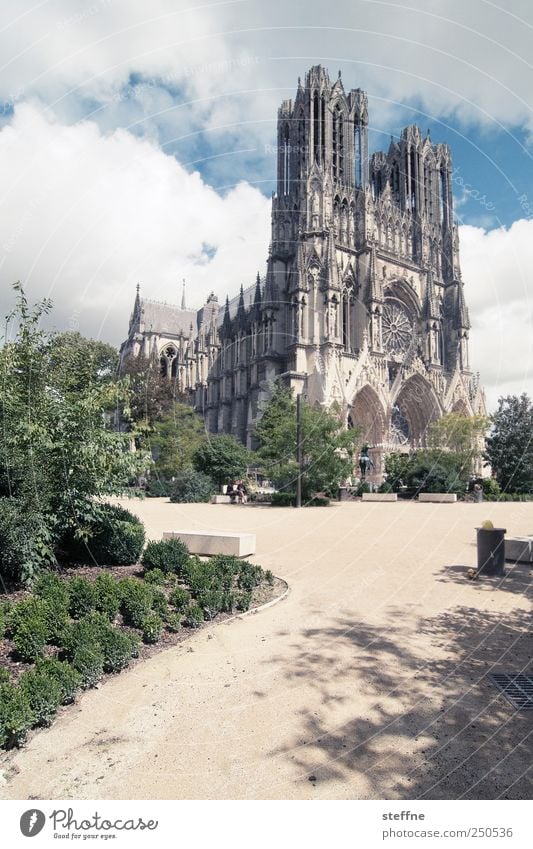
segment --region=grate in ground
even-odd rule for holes
[[[496,673],[489,676],[491,680],[512,705],[516,710],[533,710],[533,676],[521,674],[512,674]]]

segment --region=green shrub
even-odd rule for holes
[[[357,487],[356,492],[357,496],[361,497],[363,493],[368,493],[371,491],[369,483],[365,481],[362,481]]]
[[[18,602],[10,612],[7,625],[8,631],[12,638],[16,652],[20,659],[29,662],[34,661],[43,654],[44,649],[48,642],[50,635],[50,627],[49,623],[50,609],[44,600],[33,597],[29,597]]]
[[[70,579],[68,583],[69,601],[69,612],[72,618],[78,619],[86,615],[96,608],[96,593],[94,584],[82,577],[75,577]]]
[[[392,482],[391,484],[388,480],[382,482],[379,487],[378,492],[387,494],[392,493],[395,491]]]
[[[43,514],[38,511],[30,509],[27,505],[15,498],[0,498],[0,575],[3,579],[17,583],[30,581],[41,571],[52,566],[55,562],[54,551],[54,541],[49,522]]]
[[[173,573],[181,577],[190,559],[190,554],[185,544],[179,538],[173,538],[166,540],[148,542],[142,558],[142,564],[145,570],[149,570],[158,569],[165,573]]]
[[[107,572],[102,572],[96,578],[93,585],[95,594],[95,609],[105,614],[110,621],[113,621],[119,612],[121,600],[121,592],[119,583],[115,577]]]
[[[175,608],[177,612],[182,613],[187,609],[191,601],[191,596],[188,591],[181,587],[176,587],[171,592],[168,599],[171,605]]]
[[[193,603],[189,605],[189,606],[185,612],[184,622],[187,626],[192,628],[196,628],[200,627],[204,620],[204,614],[202,608],[198,605]]]
[[[86,541],[75,539],[71,532],[62,539],[62,547],[66,554],[78,562],[112,566],[117,565],[129,565],[137,562],[141,554],[145,540],[144,528],[139,519],[123,507],[117,505],[101,504],[98,510],[98,516],[92,520],[84,530],[87,537]]]
[[[17,686],[3,682],[0,686],[0,745],[4,748],[18,747],[25,742],[28,730],[34,722],[34,718],[26,692]]]
[[[265,581],[269,586],[273,586],[274,584],[274,576],[271,570],[266,570],[263,577]]]
[[[165,585],[165,573],[159,568],[155,568],[151,570],[146,570],[143,579],[148,583],[153,586],[159,586],[161,587]]]
[[[146,490],[146,497],[170,497],[172,490],[172,483],[161,479],[150,480]]]
[[[94,687],[102,677],[104,673],[104,656],[102,651],[97,643],[89,642],[79,643],[72,654],[72,667],[79,673],[81,681],[81,686],[85,688]]]
[[[49,676],[46,672],[40,672],[36,670],[30,670],[23,673],[19,680],[19,687],[26,694],[33,716],[33,723],[37,725],[49,726],[62,700],[62,689],[57,679]]]
[[[181,630],[182,624],[181,625],[182,616],[180,613],[174,612],[168,612],[165,618],[165,623],[168,630],[172,632],[177,632]]]
[[[62,580],[56,572],[51,571],[47,571],[40,574],[33,585],[32,589],[34,596],[43,599],[50,605],[58,608],[62,608],[67,612],[69,601],[69,594],[66,582]]]
[[[151,613],[144,619],[142,630],[143,642],[151,644],[158,642],[160,638],[163,626],[163,621],[160,616],[155,613]]]
[[[66,704],[74,701],[76,690],[81,686],[81,675],[74,669],[72,665],[65,661],[61,661],[56,658],[46,658],[37,662],[36,667],[36,671],[42,674],[45,674],[56,681],[60,690],[61,704]]]
[[[198,594],[197,599],[197,604],[203,611],[205,619],[213,619],[217,614],[225,609],[226,595],[223,591],[217,590],[206,590]]]
[[[216,487],[211,478],[202,472],[191,469],[178,472],[172,484],[170,495],[170,501],[174,503],[197,503],[208,502],[215,491]]]
[[[138,628],[142,628],[144,620],[151,610],[153,598],[152,589],[142,581],[134,578],[125,578],[120,582],[121,592],[121,610],[125,624]]]
[[[324,496],[314,495],[304,503],[306,507],[322,507],[330,505],[330,499]]]
[[[86,646],[98,646],[103,635],[112,627],[108,619],[103,613],[94,611],[89,614],[70,624],[65,633],[62,647],[68,658],[73,657],[78,648]]]
[[[240,559],[235,556],[227,555],[216,555],[210,559],[210,566],[214,573],[221,588],[228,592],[231,590],[235,578],[239,572],[241,565]]]
[[[284,507],[295,506],[295,494],[288,492],[281,491],[272,493],[270,501],[271,505],[277,507]]]
[[[260,584],[263,576],[263,571],[260,566],[253,564],[248,561],[244,561],[240,563],[239,573],[237,579],[237,586],[241,589],[252,592],[251,591]]]
[[[99,642],[104,658],[104,671],[109,673],[118,672],[127,667],[132,657],[136,656],[137,652],[137,642],[133,636],[122,632],[110,625],[107,630],[100,637]]]
[[[193,597],[207,590],[214,589],[222,589],[222,583],[218,580],[214,565],[210,562],[203,563],[197,559],[191,560],[185,578]]]
[[[0,609],[0,639],[1,641],[4,637],[5,631],[6,626],[4,610]]]
[[[11,677],[8,669],[4,667],[0,667],[0,684],[2,684],[10,681]]]
[[[238,611],[246,611],[250,608],[252,597],[252,593],[248,591],[242,591],[235,594],[235,606]]]
[[[168,610],[168,602],[166,597],[163,591],[155,587],[152,592],[152,607],[154,612],[161,617],[165,616]]]

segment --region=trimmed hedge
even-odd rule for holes
[[[26,741],[28,731],[34,723],[34,717],[26,692],[17,686],[9,683],[2,683],[0,687],[0,747],[9,748],[22,745]]]
[[[182,577],[190,559],[190,554],[185,544],[178,538],[158,541],[149,541],[144,551],[142,559],[142,565],[146,571],[158,569],[164,573],[173,573]]]
[[[33,724],[44,726],[49,726],[62,700],[62,689],[57,679],[37,670],[30,670],[23,673],[19,680],[19,687],[27,698],[33,717]]]
[[[96,591],[93,583],[82,577],[73,577],[68,581],[69,604],[69,612],[73,619],[78,619],[90,613],[96,606]]]
[[[203,503],[208,502],[216,490],[216,486],[211,478],[202,472],[190,468],[178,473],[172,483],[172,487],[170,493],[170,501],[174,503]]]
[[[120,581],[121,597],[121,606],[120,608],[125,624],[129,625],[136,628],[142,628],[145,618],[151,611],[153,600],[153,594],[152,589],[141,580],[133,578],[125,578]]]
[[[160,616],[155,613],[151,613],[144,620],[142,629],[143,641],[146,643],[152,644],[159,641],[163,627],[163,621]]]
[[[76,540],[71,533],[62,539],[62,548],[64,553],[76,562],[111,566],[120,565],[129,565],[139,561],[145,541],[145,534],[144,527],[138,517],[119,505],[99,504],[98,516],[91,522],[86,530],[88,535],[87,542]]]
[[[277,507],[295,507],[295,496],[293,493],[285,492],[281,491],[272,493],[270,501],[271,505]]]

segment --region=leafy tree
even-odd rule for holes
[[[14,338],[8,339],[0,350],[0,377],[2,388],[0,411],[0,495],[16,500],[22,516],[43,516],[52,540],[69,527],[83,537],[88,523],[99,514],[98,496],[119,494],[150,461],[145,453],[131,451],[131,435],[118,432],[112,427],[109,411],[129,401],[129,390],[125,382],[112,377],[98,365],[83,364],[83,349],[87,350],[92,346],[76,334],[49,335],[39,328],[41,317],[52,309],[50,301],[42,301],[31,308],[20,284],[16,284],[17,303],[7,323],[13,327]],[[84,370],[84,383],[76,373],[75,362]]]
[[[47,381],[54,385],[59,385],[63,391],[73,393],[84,391],[87,387],[96,383],[101,384],[112,384],[117,378],[119,359],[119,354],[115,347],[101,341],[86,338],[77,332],[64,332],[53,335],[49,340],[47,352]]]
[[[122,375],[128,378],[131,391],[131,396],[127,414],[127,418],[134,423],[142,422],[150,428],[158,421],[163,421],[167,417],[172,415],[172,410],[176,402],[185,400],[183,394],[179,392],[175,381],[170,381],[162,375],[158,362],[143,356],[126,358],[120,369]]]
[[[189,404],[174,402],[171,408],[162,414],[160,420],[155,423],[153,430],[149,437],[149,441],[155,461],[155,470],[162,478],[167,479],[173,477],[179,472],[191,466],[194,454],[206,440],[205,426],[202,420]]]
[[[316,492],[336,490],[343,479],[352,474],[354,462],[353,457],[360,442],[360,432],[358,428],[346,429],[338,408],[334,406],[328,410],[318,407],[313,407],[303,404],[302,412],[303,495],[306,499]],[[296,402],[292,390],[277,380],[272,387],[272,399],[266,404],[261,418],[255,427],[255,436],[259,442],[258,454],[267,475],[273,479],[280,488],[294,489],[298,469],[296,460],[297,442],[297,425]]]
[[[193,456],[193,465],[195,469],[207,475],[218,485],[222,485],[244,476],[250,459],[250,455],[246,448],[231,435],[217,435],[209,438],[196,450]]]
[[[431,424],[428,434],[428,443],[430,448],[453,454],[457,457],[457,465],[463,468],[466,472],[473,471],[476,461],[481,459],[484,446],[484,435],[489,426],[489,419],[483,415],[467,416],[453,412],[444,415],[436,421]]]
[[[486,445],[485,458],[490,465],[503,492],[533,493],[533,405],[528,395],[524,392],[520,397],[516,396],[499,397],[498,410],[491,416],[492,429]]]

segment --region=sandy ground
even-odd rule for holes
[[[517,713],[485,677],[491,671],[521,671],[532,661],[530,569],[522,564],[510,569],[503,582],[492,578],[473,583],[465,580],[465,567],[476,565],[475,528],[485,517],[515,533],[533,533],[533,504],[432,505],[350,503],[304,510],[202,505],[172,505],[156,499],[129,505],[144,519],[151,539],[170,529],[237,529],[257,533],[257,562],[289,582],[291,592],[283,601],[264,611],[201,631],[185,643],[158,655],[83,695],[74,707],[67,708],[50,729],[35,734],[26,749],[5,757],[2,798],[120,799],[325,798],[532,798],[532,712]]]

